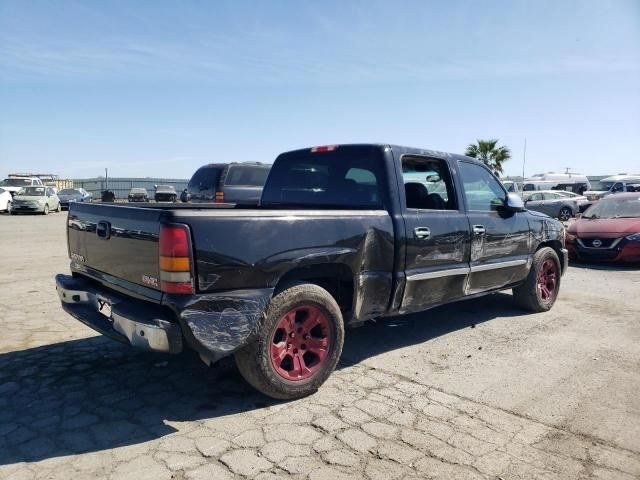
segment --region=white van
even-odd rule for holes
[[[591,189],[591,184],[586,176],[578,173],[566,173],[562,174],[554,173],[535,174],[524,181],[523,191],[546,190],[561,190],[573,192],[582,195],[586,191]]]
[[[9,177],[0,182],[0,188],[4,189],[4,190],[9,192],[13,197],[21,188],[29,186],[43,186],[43,183],[40,178],[36,177],[14,175],[10,175]]]
[[[594,183],[594,188],[584,193],[589,201],[596,201],[608,195],[630,191],[635,191],[635,185],[640,184],[640,175],[614,175],[616,176],[611,176]]]
[[[523,183],[522,191],[525,192],[551,190],[555,183],[550,181],[530,180],[525,180]]]

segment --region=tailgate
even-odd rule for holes
[[[68,237],[69,251],[72,261],[130,282],[159,290],[159,245],[158,240],[162,210],[158,209],[99,204],[71,203],[68,221]]]

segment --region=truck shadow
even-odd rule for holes
[[[513,305],[513,297],[505,292],[491,295],[438,307],[424,312],[396,317],[391,317],[374,322],[369,322],[361,328],[347,331],[341,362],[344,367],[356,364],[368,358],[389,351],[412,345],[426,342],[430,340],[455,331],[475,326],[498,317],[513,317],[530,314]]]
[[[215,432],[217,421],[232,415],[267,407],[279,403],[257,393],[247,385],[233,368],[221,368],[218,374],[212,373],[194,354],[167,356],[136,350],[102,337],[93,337],[0,354],[0,465],[37,461],[49,458],[111,449],[144,443],[175,432],[173,422],[197,422]],[[406,317],[386,319],[359,329],[349,331],[340,368],[352,365],[371,356],[412,344],[420,343],[501,316],[515,316],[523,313],[511,307],[511,295],[497,294],[489,298],[473,300]]]

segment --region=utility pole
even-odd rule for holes
[[[527,141],[525,136],[524,141],[523,159],[522,172],[522,178],[523,180],[526,178],[525,175],[526,153],[526,149]]]
[[[109,169],[105,168],[105,172],[106,186],[105,190],[108,190],[109,189],[108,178],[108,170]]]

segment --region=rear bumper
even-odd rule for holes
[[[171,353],[179,353],[182,349],[182,335],[178,324],[170,321],[170,312],[151,304],[123,296],[99,287],[85,279],[59,274],[56,278],[56,288],[64,310],[78,320],[93,329],[115,340],[151,351]]]
[[[178,353],[187,345],[209,361],[214,362],[233,353],[251,341],[259,331],[266,308],[274,289],[252,289],[190,295],[174,295],[164,294],[156,303],[133,298],[134,286],[123,281],[117,286],[101,278],[91,278],[58,274],[56,278],[56,287],[64,310],[78,320],[93,329],[115,340],[152,351]]]

